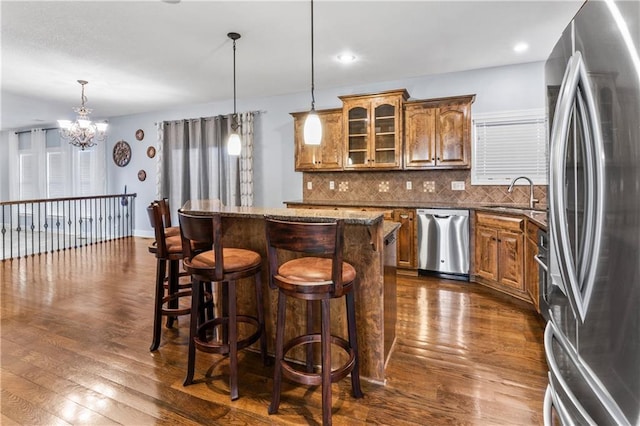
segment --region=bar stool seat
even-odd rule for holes
[[[185,254],[183,261],[184,268],[192,277],[192,312],[201,312],[202,308],[199,304],[201,287],[200,283],[205,282],[220,283],[223,287],[223,311],[221,315],[198,324],[198,315],[191,314],[190,333],[186,376],[184,382],[185,387],[193,383],[196,350],[211,353],[216,353],[228,356],[230,365],[229,381],[231,401],[239,398],[238,383],[238,351],[247,347],[260,340],[260,348],[263,364],[267,365],[266,340],[261,278],[262,258],[257,252],[248,249],[224,247],[222,243],[222,221],[220,215],[209,217],[189,215],[179,210],[179,216],[183,250]],[[237,309],[237,281],[241,279],[254,277],[257,311],[255,315],[238,314]],[[238,322],[253,325],[253,332],[247,336],[238,336]],[[203,252],[193,251],[192,242],[207,243],[214,248]],[[221,340],[210,339],[211,332],[222,325]]]
[[[269,407],[269,414],[277,413],[280,404],[282,376],[303,385],[322,385],[322,403],[323,425],[331,424],[331,409],[332,403],[331,384],[351,375],[353,397],[359,398],[363,396],[360,384],[355,308],[353,289],[356,277],[356,269],[350,264],[343,261],[343,234],[344,224],[342,220],[326,223],[291,222],[268,218],[266,222],[266,232],[270,287],[278,289],[278,303],[276,333],[276,349],[272,401]],[[284,342],[287,297],[305,300],[307,305],[307,315],[306,333]],[[345,296],[346,304],[348,340],[330,333],[330,300]],[[286,360],[286,354],[294,348],[306,345],[306,370],[302,371]],[[347,360],[332,371],[331,345],[335,345],[347,355]],[[321,307],[321,333],[313,332],[313,303],[318,301]],[[312,343],[321,343],[321,366],[319,374],[314,372]],[[290,256],[305,255],[288,260],[282,254],[288,252]]]
[[[168,237],[172,237],[177,236],[179,240],[180,238],[180,231],[179,227],[172,226],[170,227],[165,228],[165,235]]]

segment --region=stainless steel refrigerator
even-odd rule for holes
[[[548,315],[544,341],[549,373],[549,380],[544,407],[545,424],[640,425],[640,61],[638,51],[640,44],[640,1],[587,1],[564,32],[545,65],[545,73],[550,129],[549,229],[550,243],[548,287],[543,296]]]

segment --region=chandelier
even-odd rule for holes
[[[84,92],[85,86],[88,82],[84,80],[78,80],[82,87],[81,106],[73,109],[78,114],[75,121],[65,120],[57,120],[60,127],[60,134],[63,139],[68,140],[71,145],[79,147],[83,150],[86,148],[94,146],[99,142],[103,142],[106,136],[106,132],[108,124],[105,122],[96,123],[92,122],[89,116],[92,110],[85,107],[85,103],[87,99]]]

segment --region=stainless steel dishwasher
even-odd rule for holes
[[[433,209],[417,209],[418,223],[418,275],[435,275],[447,278],[469,281],[469,210]]]

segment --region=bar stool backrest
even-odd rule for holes
[[[161,200],[157,200],[158,205],[159,205],[164,227],[166,228],[172,226],[171,212],[168,198],[162,198]]]
[[[161,209],[159,205],[156,201],[152,201],[147,208],[147,212],[151,226],[154,230],[155,235],[156,253],[156,257],[161,258],[165,258],[168,256],[168,252],[166,244],[166,237],[165,233],[164,226],[157,226],[157,224],[163,224],[162,218]]]
[[[214,278],[221,281],[224,273],[222,238],[222,222],[220,214],[213,214],[213,216],[204,216],[192,215],[185,213],[180,209],[178,214],[184,257],[186,261],[191,261],[194,257],[203,252],[202,247],[207,247],[208,250],[214,249],[215,267]]]
[[[266,225],[267,252],[269,264],[269,284],[271,288],[277,288],[277,280],[273,280],[277,273],[279,265],[278,258],[278,250],[284,250],[303,254],[307,256],[328,257],[332,259],[332,280],[334,289],[333,294],[342,295],[342,272],[344,237],[344,221],[340,219],[330,222],[306,222],[286,221],[267,218]]]

